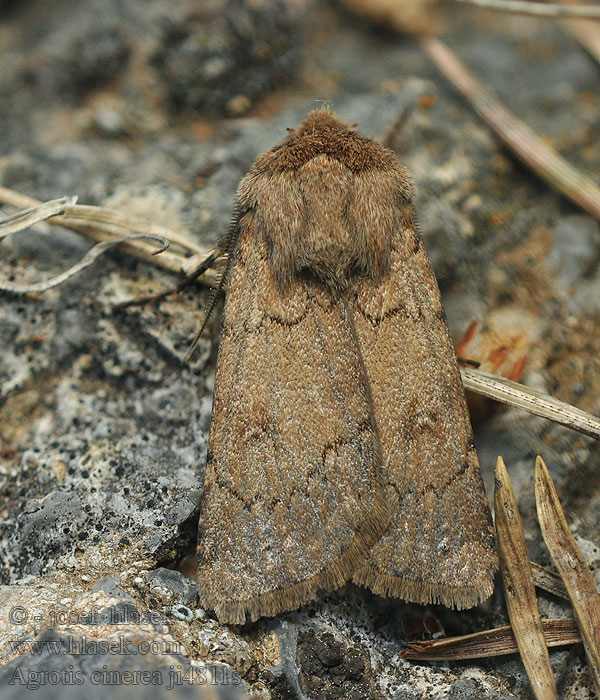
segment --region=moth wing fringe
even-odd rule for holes
[[[404,600],[423,605],[435,604],[459,610],[471,608],[481,603],[490,597],[494,588],[493,572],[487,572],[469,587],[463,586],[440,585],[412,580],[378,572],[373,567],[365,566],[356,571],[352,579],[354,583],[369,588],[372,592],[385,597],[399,598]]]
[[[372,545],[381,535],[388,525],[390,518],[390,505],[383,485],[371,510],[353,537],[344,553],[327,568],[304,581],[282,589],[271,591],[249,599],[228,601],[203,599],[203,603],[208,608],[213,610],[221,622],[239,625],[246,623],[248,615],[252,622],[263,616],[272,616],[295,609],[314,599],[320,589],[333,590],[342,586],[350,579],[358,563],[365,558],[368,551]]]

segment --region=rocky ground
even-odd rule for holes
[[[228,223],[236,184],[257,155],[280,140],[324,99],[342,118],[391,146],[415,176],[422,234],[436,270],[453,336],[458,341],[474,320],[484,340],[526,359],[521,380],[590,412],[600,414],[600,234],[598,222],[553,191],[513,158],[441,77],[415,40],[371,27],[334,2],[290,0],[179,2],[148,0],[45,3],[41,0],[0,2],[0,184],[43,200],[76,193],[80,203],[107,205],[190,231],[203,245],[213,243]],[[222,626],[197,605],[191,563],[206,450],[219,317],[213,318],[190,367],[182,360],[211,294],[199,285],[156,305],[112,311],[113,302],[174,285],[173,275],[116,252],[71,281],[42,294],[0,298],[0,700],[23,697],[37,686],[52,697],[103,697],[113,678],[126,698],[155,694],[168,687],[180,697],[288,699],[531,698],[523,666],[516,656],[457,663],[408,663],[397,656],[425,611],[348,585],[294,612],[241,628]],[[447,6],[436,15],[440,35],[503,101],[580,169],[600,181],[598,66],[559,24]],[[473,400],[472,415],[484,479],[491,494],[496,456],[504,455],[519,500],[532,559],[550,564],[535,519],[532,476],[535,454],[544,455],[578,542],[600,579],[600,464],[595,441],[539,418]],[[60,272],[81,257],[89,244],[74,232],[39,225],[0,243],[0,279],[36,281]],[[491,628],[508,621],[499,585],[490,602],[465,612],[431,608],[447,635]],[[550,652],[562,698],[592,698],[584,653],[579,646]],[[567,604],[540,594],[542,616],[569,616]]]

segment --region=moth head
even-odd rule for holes
[[[347,131],[350,132],[355,132],[355,126],[347,125],[334,114],[329,107],[324,107],[313,110],[299,126],[288,130],[289,134],[286,140],[288,141],[300,138],[308,134],[322,134],[324,130],[329,129],[342,133]]]

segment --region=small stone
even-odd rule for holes
[[[187,607],[182,605],[178,605],[171,608],[171,614],[178,619],[183,620],[189,622],[193,621],[194,617],[194,613]]]

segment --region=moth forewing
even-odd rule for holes
[[[334,298],[318,284],[298,283],[282,294],[271,272],[266,245],[258,233],[256,218],[250,213],[244,219],[227,290],[218,360],[205,482],[199,529],[199,594],[202,605],[215,610],[222,622],[238,623],[295,608],[313,598],[320,588],[333,589],[346,582],[390,521],[378,438],[364,369],[343,297]]]
[[[390,273],[379,285],[364,281],[358,285],[355,306],[356,329],[371,388],[384,459],[389,494],[394,505],[390,527],[373,548],[365,565],[355,573],[354,580],[371,588],[374,592],[420,603],[441,603],[449,607],[469,608],[490,596],[498,563],[489,504],[484,491],[461,379],[436,280],[416,227],[412,205],[401,204],[398,219],[402,222],[393,235]]]

